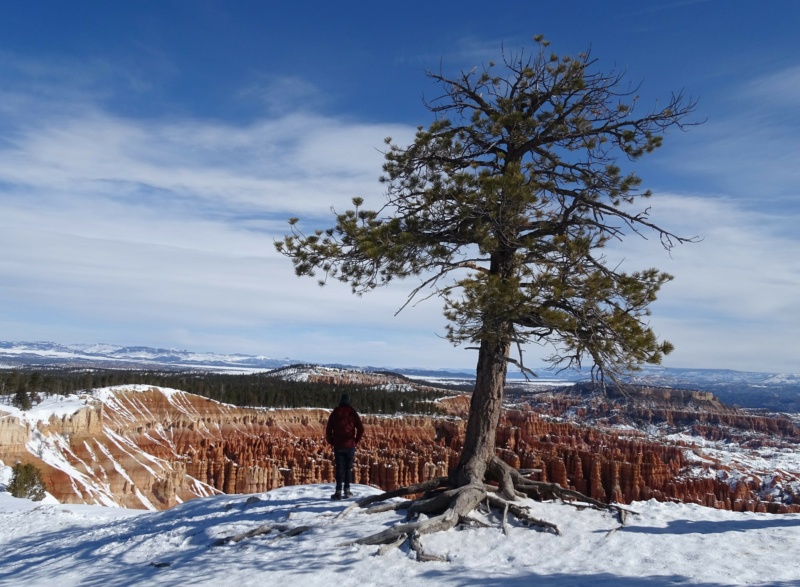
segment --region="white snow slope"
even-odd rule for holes
[[[510,522],[508,537],[498,527],[455,530],[421,537],[426,551],[448,557],[448,562],[418,562],[403,547],[377,557],[375,546],[352,546],[345,543],[380,530],[403,517],[394,511],[371,515],[357,509],[338,519],[348,502],[330,502],[331,485],[290,486],[254,496],[224,495],[196,499],[161,512],[87,506],[32,503],[0,492],[0,585],[6,586],[202,586],[299,585],[303,587],[416,585],[501,587],[603,585],[619,587],[682,585],[716,586],[727,585],[800,585],[800,515],[741,514],[710,509],[694,505],[641,502],[631,505],[640,515],[630,516],[624,527],[609,513],[574,508],[564,504],[527,502],[535,516],[559,524],[562,536],[539,532]],[[311,529],[296,536],[281,537],[280,531],[215,546],[216,540],[250,531],[266,524],[280,524],[284,530],[307,525]],[[357,495],[371,494],[377,490],[357,485]]]

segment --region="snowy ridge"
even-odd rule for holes
[[[119,393],[141,393],[157,389],[178,412],[191,413],[187,392],[166,388],[156,388],[146,385],[125,385],[95,389],[90,392],[63,396],[47,396],[32,409],[24,411],[10,405],[10,396],[5,396],[0,407],[0,418],[14,418],[28,429],[29,438],[25,447],[30,454],[65,475],[72,485],[74,494],[86,502],[111,507],[125,507],[120,501],[119,488],[114,488],[109,477],[111,470],[128,484],[139,506],[153,511],[159,509],[139,488],[130,467],[145,469],[152,479],[166,479],[174,474],[173,467],[168,461],[145,452],[130,439],[115,431],[114,421],[138,422],[141,418],[158,421],[145,405],[137,401],[121,402]],[[102,430],[83,441],[83,457],[75,452],[66,433],[49,424],[69,420],[83,410],[96,410],[101,403],[107,415],[103,420]],[[151,440],[177,456],[171,438],[159,424],[145,435]],[[192,497],[213,495],[219,492],[211,486],[192,478],[184,480],[191,486]],[[206,401],[220,406],[226,406],[207,398]],[[182,500],[176,495],[177,502]]]
[[[365,385],[377,390],[406,392],[418,390],[423,387],[428,387],[426,380],[415,384],[412,378],[396,374],[359,369],[314,365],[294,365],[270,371],[269,375],[289,381],[304,382],[316,382],[340,385]]]
[[[184,350],[100,344],[75,344],[65,345],[48,342],[16,342],[0,341],[0,358],[11,366],[28,365],[43,365],[66,366],[84,365],[98,367],[128,366],[132,368],[160,366],[166,368],[186,368],[230,370],[243,372],[271,370],[295,362],[288,359],[273,359],[268,357],[237,354],[227,354],[201,353]]]
[[[748,372],[725,369],[701,369],[671,368],[652,366],[645,366],[642,370],[631,377],[632,382],[637,383],[671,385],[679,383],[688,384],[699,384],[730,383],[757,385],[757,384],[788,385],[800,384],[800,373],[784,373]]]
[[[362,372],[338,367],[334,367],[306,364],[296,364],[289,366],[280,368],[272,371],[271,375],[288,381],[305,382],[322,377],[348,377],[353,378]]]
[[[8,415],[16,418],[34,427],[39,423],[46,423],[53,417],[60,419],[66,416],[71,416],[83,408],[102,403],[110,410],[117,413],[120,417],[135,420],[134,415],[125,408],[118,400],[117,394],[121,392],[144,392],[156,389],[163,394],[173,406],[182,411],[186,411],[184,397],[192,394],[180,390],[143,384],[128,384],[94,389],[88,392],[66,395],[56,395],[42,394],[41,401],[28,410],[23,410],[11,405],[11,396],[0,396],[0,417]],[[227,405],[205,397],[204,401],[211,402],[218,405]]]
[[[20,342],[0,341],[0,369],[29,365],[62,365],[127,366],[134,368],[146,366],[179,369],[201,369],[240,372],[267,371],[294,365],[308,365],[308,361],[285,358],[281,359],[241,354],[224,354],[135,346],[124,346],[105,344],[61,344],[50,342]],[[743,372],[724,369],[691,369],[646,366],[632,377],[631,382],[652,385],[700,385],[729,384],[765,385],[800,385],[800,373],[775,373]],[[458,369],[424,370],[396,367],[391,370],[404,376],[446,380],[474,378],[474,368]],[[544,368],[534,368],[540,381],[571,382],[588,380],[588,372],[572,371],[554,372]],[[327,365],[327,369],[375,371],[387,369],[384,367],[355,367],[351,365]],[[522,374],[512,369],[509,373],[510,381],[524,379]]]

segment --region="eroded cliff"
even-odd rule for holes
[[[192,498],[217,493],[254,493],[288,485],[333,481],[332,450],[323,441],[327,409],[276,410],[235,407],[179,391],[140,386],[98,391],[81,399],[83,405],[37,422],[9,415],[0,419],[2,458],[7,464],[17,458],[42,465],[48,490],[62,502],[114,504],[126,507],[162,509]],[[551,410],[507,409],[498,430],[498,451],[507,462],[519,468],[536,470],[532,478],[556,482],[604,501],[628,502],[645,499],[687,501],[725,509],[779,512],[800,511],[800,498],[792,488],[800,487],[800,475],[794,470],[763,470],[732,462],[725,463],[686,439],[655,440],[634,429],[612,429],[614,414],[602,425],[582,425],[561,420],[553,414],[587,409],[566,399],[551,399]],[[451,416],[363,417],[366,434],[358,452],[354,473],[356,483],[371,484],[386,490],[446,474],[456,462],[461,445],[466,400],[463,396],[444,401]],[[789,424],[758,422],[756,426],[784,428]],[[670,421],[687,417],[677,414],[657,416]],[[713,418],[735,418],[723,409]]]

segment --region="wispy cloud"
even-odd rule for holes
[[[206,350],[251,352],[322,361],[355,362],[368,355],[378,365],[469,366],[473,357],[440,339],[444,323],[438,301],[432,300],[393,317],[413,284],[399,285],[357,299],[340,283],[321,289],[311,280],[295,278],[290,263],[276,254],[271,241],[284,235],[288,216],[301,216],[316,228],[328,226],[331,206],[346,207],[353,196],[364,196],[372,207],[384,203],[379,176],[384,136],[393,136],[400,145],[412,140],[414,129],[405,125],[369,124],[314,112],[313,86],[289,79],[283,90],[287,101],[309,93],[302,110],[278,107],[262,117],[238,124],[190,117],[131,118],[113,112],[86,91],[65,92],[59,101],[54,91],[5,89],[0,113],[0,325],[5,337],[170,345]],[[794,352],[800,321],[795,302],[800,286],[800,240],[795,232],[800,210],[779,205],[798,198],[797,144],[782,135],[779,126],[761,126],[757,110],[738,108],[692,134],[698,144],[668,158],[679,174],[689,170],[714,179],[717,193],[660,193],[653,200],[654,219],[682,234],[702,236],[701,243],[679,247],[669,256],[654,242],[632,238],[608,251],[632,270],[655,265],[676,275],[654,307],[653,326],[678,347],[668,363],[679,366],[780,369],[798,363]],[[785,78],[775,75],[750,88],[774,98],[776,107],[794,107],[777,96]],[[742,90],[742,104],[751,104],[757,97]],[[532,347],[528,363],[536,365],[540,349]]]
[[[767,74],[747,84],[743,91],[744,97],[757,101],[761,108],[761,112],[770,112],[771,108],[779,107],[784,115],[787,110],[795,115],[800,114],[800,65],[795,65],[779,71]]]
[[[305,209],[311,212],[327,209],[336,200],[347,202],[354,194],[378,191],[377,177],[380,171],[382,139],[387,135],[410,135],[411,129],[402,126],[349,124],[330,118],[300,114],[257,121],[246,126],[224,125],[193,120],[151,121],[131,121],[88,108],[88,112],[78,117],[63,116],[49,119],[22,117],[29,124],[15,128],[2,151],[0,175],[5,183],[20,192],[55,193],[72,190],[79,199],[93,196],[112,199],[148,197],[145,192],[157,194],[160,204],[169,207],[171,200],[186,199],[198,203],[216,203],[232,208],[274,212],[288,210],[290,201],[300,199]]]
[[[657,267],[674,275],[675,280],[664,286],[659,300],[653,306],[652,325],[660,335],[676,344],[676,351],[667,361],[674,366],[707,367],[711,365],[736,369],[754,369],[757,363],[764,370],[776,370],[796,362],[795,343],[796,333],[800,327],[800,315],[796,310],[797,293],[800,289],[800,238],[785,229],[794,220],[778,213],[755,211],[731,198],[660,194],[652,202],[657,222],[686,236],[698,235],[703,239],[696,243],[680,245],[668,254],[655,239],[645,240],[633,238],[612,249],[614,262],[624,258],[624,266],[630,270]]]
[[[263,77],[238,93],[241,99],[259,102],[269,113],[278,115],[297,110],[301,108],[308,109],[317,109],[325,103],[324,95],[315,85],[301,77],[293,76],[291,77]]]
[[[709,118],[705,124],[692,132],[690,138],[680,140],[681,149],[672,151],[667,163],[682,172],[694,174],[714,189],[749,202],[755,208],[771,209],[774,213],[788,204],[796,215],[800,210],[797,205],[800,200],[800,143],[797,139],[796,130],[800,117],[800,66],[796,66],[769,74],[728,89],[728,97],[724,102],[726,109]]]
[[[435,303],[395,320],[392,316],[405,300],[406,290],[385,290],[361,300],[337,283],[322,290],[311,281],[295,278],[290,262],[276,254],[272,241],[286,233],[288,216],[299,215],[313,222],[331,222],[330,206],[345,207],[359,194],[378,207],[383,201],[379,181],[384,137],[391,135],[404,143],[415,130],[401,125],[359,124],[308,113],[289,112],[239,125],[192,119],[136,120],[114,115],[92,101],[50,111],[42,107],[44,98],[18,95],[13,109],[5,108],[0,124],[11,129],[0,146],[0,272],[3,276],[1,322],[5,337],[98,340],[181,345],[325,360],[354,361],[360,348],[396,366],[415,356],[417,364],[424,364],[425,352],[420,345],[404,345],[417,336],[430,337],[432,345],[449,346],[434,336],[443,320]],[[227,349],[216,346],[221,340],[231,344]]]

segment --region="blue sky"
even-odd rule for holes
[[[800,3],[793,1],[688,0],[591,2],[304,2],[287,3],[244,1],[39,2],[0,0],[0,329],[0,339],[149,345],[389,367],[474,367],[475,351],[454,348],[441,338],[445,321],[434,299],[394,314],[416,283],[402,282],[360,298],[338,283],[319,289],[313,280],[295,278],[289,261],[275,253],[272,242],[287,230],[286,218],[299,215],[309,227],[328,227],[331,206],[342,209],[357,195],[374,207],[383,202],[379,177],[384,136],[407,144],[416,126],[432,121],[420,98],[436,94],[424,71],[468,69],[499,57],[501,46],[518,50],[542,32],[558,54],[590,50],[602,69],[620,69],[640,90],[643,109],[679,90],[699,99],[696,119],[707,122],[686,132],[669,132],[663,148],[636,165],[646,187],[653,189],[653,218],[679,233],[704,239],[668,254],[651,239],[630,238],[610,251],[629,271],[656,265],[676,276],[653,306],[652,327],[676,346],[667,366],[800,372],[800,309],[800,36]],[[536,366],[548,350],[530,347],[525,361]]]

